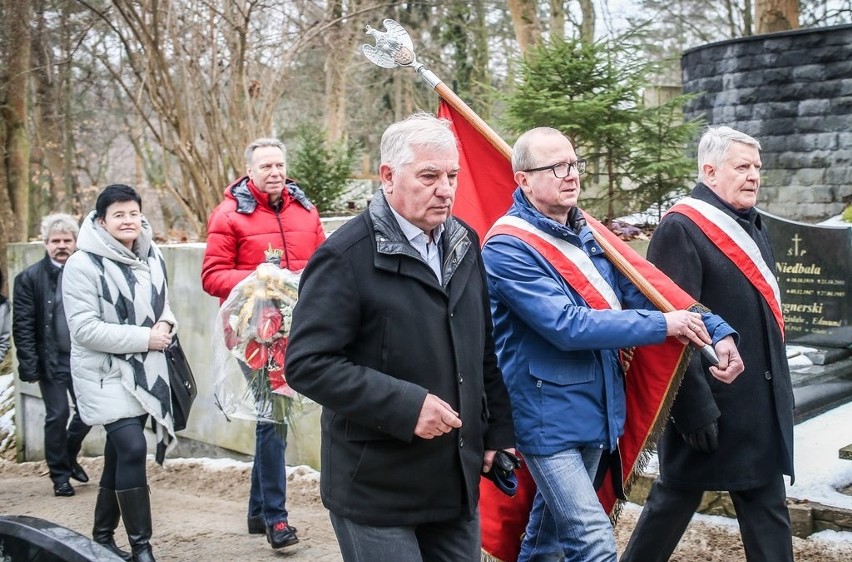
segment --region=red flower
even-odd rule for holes
[[[270,387],[273,392],[277,389],[285,385],[286,383],[284,376],[284,372],[283,368],[279,369],[270,369],[268,373]]]
[[[253,369],[259,369],[265,366],[268,360],[268,350],[265,344],[254,340],[251,340],[246,346],[245,354],[246,360],[246,364]]]
[[[279,367],[284,368],[288,338],[284,337],[275,340],[271,345],[270,350],[273,360]]]
[[[229,324],[225,324],[224,329],[224,338],[227,349],[231,350],[239,344],[239,339],[236,333]]]
[[[281,326],[282,322],[281,314],[277,307],[268,304],[263,306],[258,315],[257,324],[257,333],[259,338],[263,340],[270,340],[274,334],[278,332]]]

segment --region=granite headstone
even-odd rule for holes
[[[852,301],[849,296],[852,280],[852,228],[844,226],[813,225],[781,218],[760,210],[770,232],[776,260],[776,273],[780,288],[787,343],[838,348],[845,348],[852,344]]]

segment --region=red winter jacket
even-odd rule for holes
[[[246,176],[231,184],[225,191],[225,200],[212,211],[208,220],[208,236],[201,274],[203,289],[209,294],[224,300],[235,286],[266,260],[265,251],[270,250],[279,250],[281,267],[296,272],[301,271],[314,251],[326,238],[316,209],[297,185],[289,179],[278,212],[270,206],[267,194],[258,191],[251,180]]]

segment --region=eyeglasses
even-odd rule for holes
[[[548,166],[544,166],[530,169],[520,170],[524,172],[533,172],[549,170],[552,171],[555,177],[561,179],[567,177],[571,172],[572,168],[576,168],[580,176],[586,171],[587,162],[585,159],[581,159],[574,162],[561,162]]]

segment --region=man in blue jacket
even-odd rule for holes
[[[498,359],[511,399],[518,448],[538,488],[518,560],[551,560],[616,561],[616,546],[611,524],[595,493],[594,479],[602,454],[615,450],[625,422],[624,374],[619,355],[620,348],[661,343],[668,335],[700,347],[712,343],[720,359],[712,374],[729,383],[744,369],[734,342],[735,331],[717,316],[686,311],[660,312],[608,260],[577,206],[580,174],[585,171],[585,162],[578,159],[569,139],[553,128],[536,128],[522,135],[513,147],[512,164],[518,186],[509,212],[492,227],[483,250],[494,325]]]

